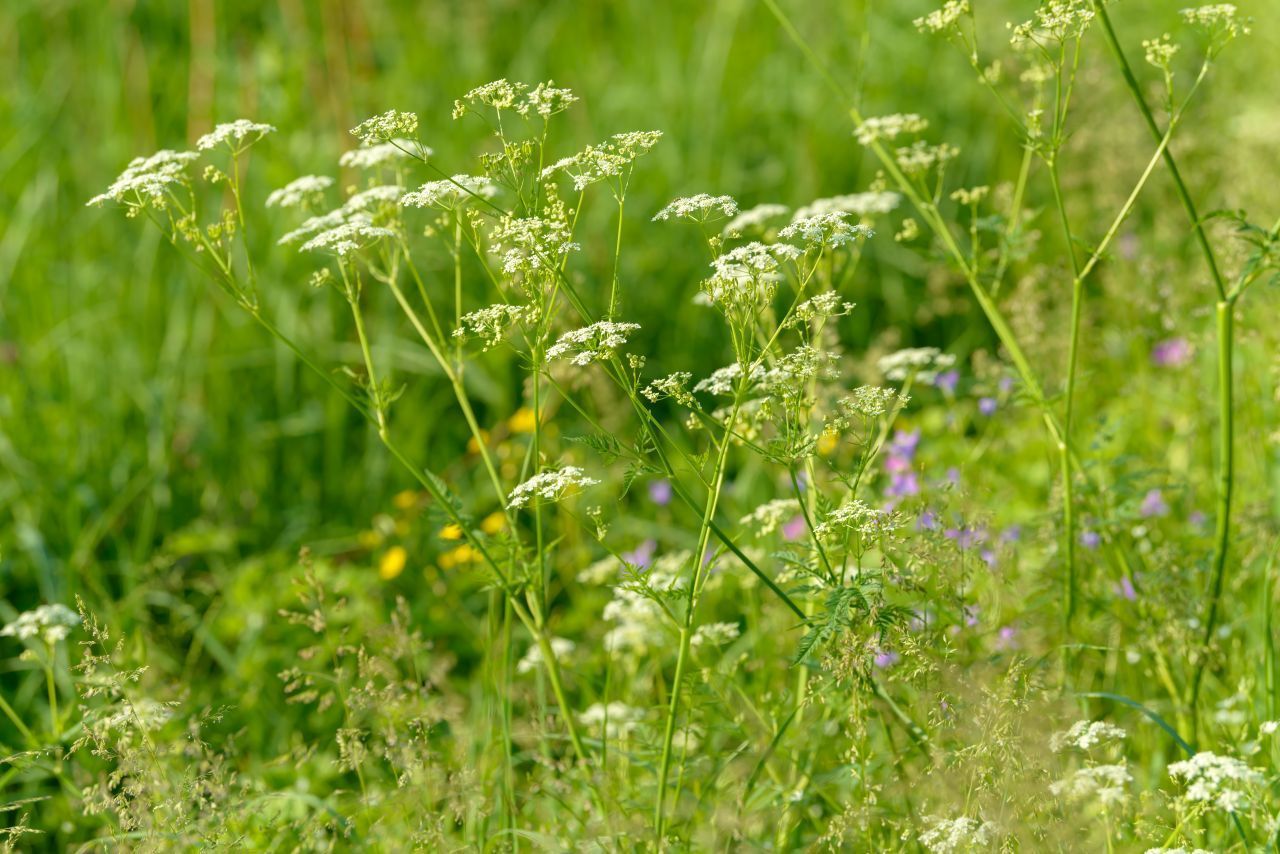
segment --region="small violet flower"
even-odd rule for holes
[[[1176,368],[1185,366],[1192,358],[1192,347],[1186,339],[1178,337],[1159,342],[1153,348],[1151,352],[1151,362],[1159,367]]]
[[[1145,518],[1160,517],[1168,515],[1170,511],[1168,504],[1164,500],[1161,490],[1157,489],[1153,489],[1148,491],[1143,500],[1140,507],[1140,515]]]

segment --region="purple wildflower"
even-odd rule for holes
[[[1140,506],[1140,515],[1146,518],[1167,516],[1170,512],[1170,508],[1163,498],[1161,490],[1157,489],[1152,489],[1147,492]]]
[[[934,381],[934,385],[948,395],[954,394],[959,380],[959,375],[958,371],[954,369],[941,372],[937,375]]]
[[[656,550],[656,541],[653,539],[646,539],[636,547],[633,551],[621,554],[622,559],[629,564],[642,568],[647,568],[650,564]]]
[[[878,649],[872,661],[876,667],[880,669],[886,669],[897,663],[900,659],[899,654],[891,650]]]
[[[1081,532],[1079,539],[1080,544],[1087,548],[1092,550],[1099,547],[1101,540],[1100,533],[1092,530],[1086,530]]]
[[[670,482],[665,479],[659,479],[651,482],[648,487],[648,493],[651,501],[657,505],[665,507],[669,504],[673,496],[673,488]]]
[[[978,410],[985,416],[992,416],[997,411],[998,403],[994,397],[981,397],[978,403]]]
[[[793,541],[802,537],[805,533],[807,528],[804,516],[801,514],[797,514],[784,524],[781,529],[784,539],[788,541]]]
[[[1004,626],[999,629],[997,635],[996,648],[1003,650],[1009,650],[1017,647],[1017,630],[1011,626]]]
[[[1119,596],[1129,601],[1136,601],[1137,597],[1136,591],[1130,577],[1124,576],[1114,588],[1114,592]]]
[[[893,473],[890,485],[885,491],[885,495],[894,498],[901,498],[917,494],[921,491],[917,476],[913,471]]]
[[[1186,339],[1180,337],[1158,342],[1151,351],[1151,362],[1160,367],[1176,368],[1184,366],[1192,359],[1192,347]]]
[[[912,460],[918,448],[921,436],[921,431],[917,429],[912,431],[896,430],[894,436],[887,449],[890,455],[904,458],[908,461]]]

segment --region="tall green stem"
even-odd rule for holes
[[[1058,166],[1058,154],[1055,150],[1050,159],[1048,172],[1073,274],[1069,348],[1065,396],[1064,439],[1058,446],[1063,496],[1063,538],[1066,561],[1063,610],[1063,628],[1065,640],[1069,642],[1072,634],[1072,623],[1076,607],[1078,583],[1077,575],[1074,508],[1074,476],[1069,451],[1072,441],[1076,382],[1083,296],[1083,280],[1062,192]]]

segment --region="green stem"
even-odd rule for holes
[[[1078,585],[1076,557],[1074,505],[1074,479],[1069,450],[1073,434],[1074,410],[1083,296],[1083,281],[1063,196],[1055,151],[1049,160],[1048,169],[1055,202],[1073,272],[1070,332],[1065,400],[1064,441],[1058,446],[1063,494],[1063,537],[1066,560],[1066,572],[1064,588],[1063,617],[1064,638],[1069,645],[1072,634],[1072,622],[1075,615]],[[1064,645],[1064,662],[1066,654]]]
[[[1216,309],[1218,361],[1218,418],[1219,422],[1218,445],[1217,514],[1212,575],[1200,655],[1193,678],[1190,699],[1194,738],[1198,717],[1196,709],[1219,611],[1230,541],[1230,519],[1234,486],[1233,403],[1234,299],[1218,302]]]

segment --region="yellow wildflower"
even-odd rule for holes
[[[457,523],[450,523],[442,528],[439,535],[442,539],[451,541],[461,539],[463,535],[463,530]]]
[[[817,449],[818,453],[825,456],[832,454],[836,449],[838,445],[838,435],[832,432],[824,432],[819,438],[817,444]]]
[[[474,435],[468,441],[467,448],[469,453],[478,454],[481,450],[481,446]],[[488,431],[480,430],[480,438],[486,446],[490,440]]]
[[[384,580],[391,580],[403,573],[407,560],[407,552],[402,546],[394,546],[382,555],[379,567],[379,575]]]
[[[533,410],[527,407],[521,407],[508,419],[507,424],[508,429],[514,433],[531,433],[536,428],[537,422]]]
[[[504,514],[500,511],[495,511],[484,518],[481,523],[480,527],[483,532],[490,535],[495,535],[504,529],[506,525],[506,519]]]
[[[442,569],[451,569],[457,566],[476,561],[479,557],[479,553],[468,544],[463,544],[448,552],[441,555],[439,559],[439,564]]]

